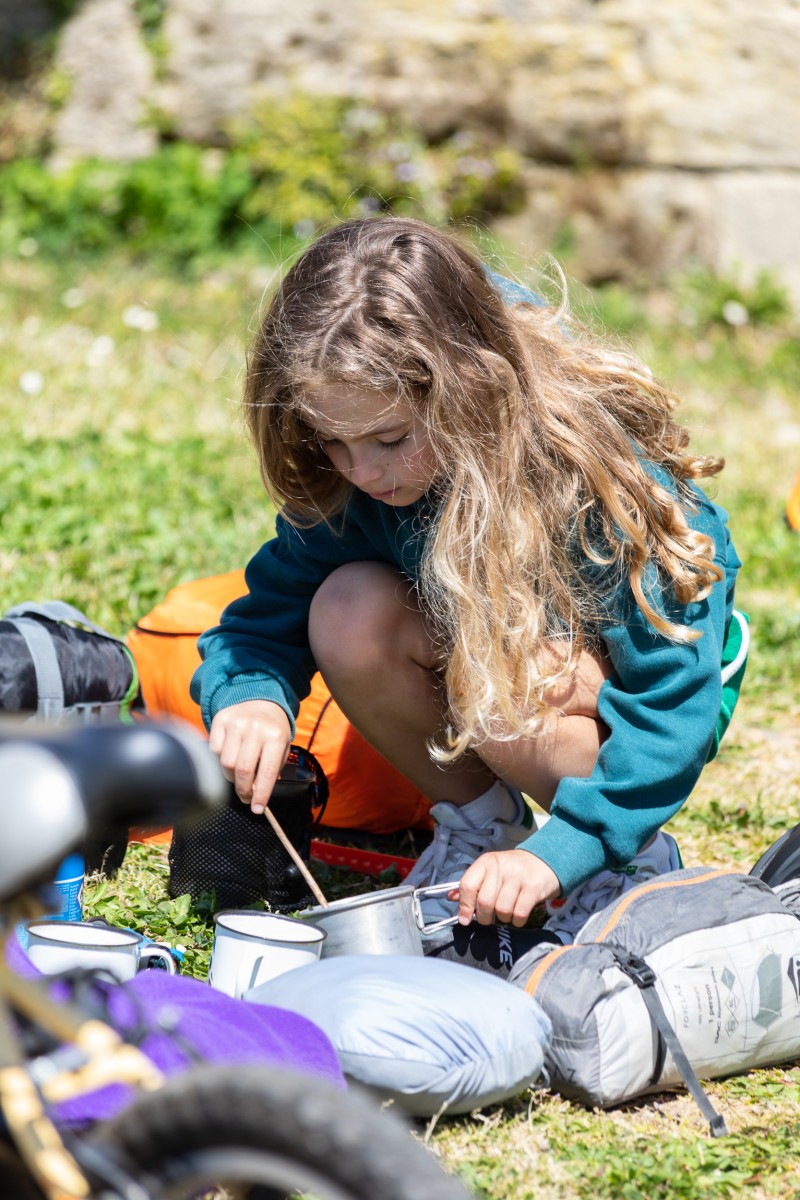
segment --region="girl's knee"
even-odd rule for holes
[[[360,562],[342,566],[333,572],[320,586],[313,599],[309,615],[309,642],[316,661],[324,675],[327,669],[345,666],[350,670],[358,670],[361,665],[372,666],[384,659],[397,640],[399,630],[409,611],[408,586],[399,574],[382,564]]]

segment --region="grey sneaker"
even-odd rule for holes
[[[483,795],[463,806],[441,801],[429,810],[435,822],[433,840],[420,856],[403,883],[419,887],[450,881],[457,882],[472,863],[484,852],[514,849],[532,833],[533,814],[519,792],[498,782]],[[422,900],[422,911],[427,924],[455,915],[459,906],[444,896]]]
[[[588,919],[629,890],[656,876],[681,869],[682,865],[676,842],[671,836],[660,830],[652,843],[643,850],[626,866],[617,870],[605,870],[598,873],[565,897],[547,902],[546,908],[550,916],[543,927],[548,931],[557,935],[564,945],[572,943]]]

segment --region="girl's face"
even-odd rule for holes
[[[344,384],[333,383],[315,391],[309,398],[309,412],[304,415],[333,466],[356,487],[378,501],[394,506],[415,504],[427,491],[436,475],[434,456],[423,425],[408,403],[377,392],[363,390]]]

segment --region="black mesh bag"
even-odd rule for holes
[[[225,807],[189,827],[174,832],[169,854],[169,894],[172,898],[188,893],[196,904],[203,893],[213,893],[216,909],[247,907],[265,901],[272,912],[290,912],[316,903],[301,873],[263,814],[255,814],[239,799],[232,785],[229,800]],[[328,785],[319,763],[309,751],[293,746],[270,799],[270,807],[287,837],[305,861],[309,859],[312,828],[319,823],[327,800]]]

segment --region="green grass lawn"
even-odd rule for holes
[[[262,492],[253,454],[242,438],[238,408],[244,349],[276,264],[228,261],[196,278],[110,260],[98,265],[45,262],[34,256],[0,263],[0,407],[5,435],[0,444],[0,605],[53,597],[69,601],[120,634],[178,582],[239,567],[271,532],[273,514]],[[744,565],[737,602],[751,615],[754,645],[742,700],[722,750],[673,824],[686,864],[750,865],[780,834],[800,820],[800,585],[800,535],[789,532],[783,520],[785,497],[800,466],[800,330],[793,324],[732,327],[698,310],[696,295],[679,280],[674,289],[641,296],[612,291],[582,299],[685,397],[684,415],[699,448],[725,454],[727,467],[712,490],[729,513],[735,541]],[[609,1200],[659,1197],[800,1196],[800,1069],[789,1065],[708,1086],[733,1133],[712,1143],[691,1100],[664,1096],[609,1113],[589,1112],[535,1090],[509,1104],[438,1124],[429,1134],[430,1146],[477,1191],[492,1199],[535,1197],[539,1200]],[[137,847],[113,888],[97,882],[89,893],[97,912],[187,945],[187,968],[202,975],[208,955],[208,916],[166,899],[163,854]]]

